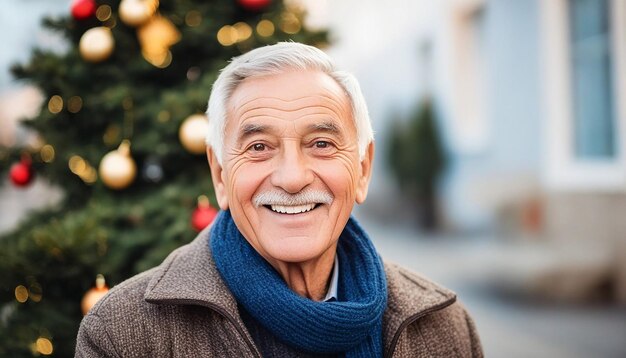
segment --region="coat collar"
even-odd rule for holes
[[[206,228],[191,243],[180,248],[171,253],[157,269],[145,292],[144,299],[152,303],[176,303],[174,301],[203,305],[217,306],[221,307],[231,314],[237,316],[237,303],[220,276],[213,259],[208,242],[209,238],[210,228]]]
[[[145,292],[144,299],[150,303],[163,304],[194,304],[213,308],[243,326],[238,313],[237,303],[219,274],[210,251],[209,240],[210,227],[200,233],[194,241],[172,252],[157,269]],[[394,264],[384,262],[388,288],[388,303],[383,319],[383,331],[386,356],[390,355],[401,331],[410,323],[429,313],[445,307],[455,302],[456,298],[454,293]]]
[[[453,304],[456,300],[455,293],[395,264],[385,262],[388,291],[388,303],[383,317],[384,357],[391,357],[401,332],[410,324],[420,318]]]

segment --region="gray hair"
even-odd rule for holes
[[[363,159],[368,145],[373,141],[373,132],[366,104],[359,85],[355,77],[348,72],[336,70],[333,60],[322,51],[312,46],[291,42],[281,42],[276,44],[258,48],[234,58],[221,72],[213,85],[208,105],[207,113],[209,120],[209,129],[206,139],[206,144],[212,148],[219,163],[222,164],[224,141],[228,102],[238,85],[247,78],[259,76],[280,74],[292,69],[301,70],[318,70],[328,75],[338,83],[346,93],[351,103],[352,114],[356,128],[360,158]]]

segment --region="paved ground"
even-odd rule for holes
[[[378,249],[385,258],[404,265],[433,279],[456,291],[473,316],[478,327],[487,357],[551,357],[626,357],[626,308],[613,307],[599,304],[592,306],[561,306],[553,304],[536,304],[497,294],[483,287],[481,279],[489,268],[486,264],[495,255],[504,250],[492,239],[485,237],[427,237],[409,229],[396,226],[387,226],[361,217],[361,222],[369,232]]]

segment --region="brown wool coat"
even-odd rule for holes
[[[208,243],[208,230],[205,230],[191,243],[174,251],[161,265],[138,275],[114,287],[82,320],[77,339],[76,357],[257,357],[261,356],[239,315],[236,302],[220,277],[211,256]],[[415,274],[395,265],[386,263],[385,267],[388,283],[388,305],[384,315],[383,330],[385,357],[483,357],[482,349],[473,322],[454,294]]]

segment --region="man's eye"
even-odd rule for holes
[[[264,144],[260,143],[256,143],[251,146],[250,149],[257,152],[263,151],[267,148],[266,147]]]
[[[329,147],[332,145],[329,142],[325,141],[316,141],[315,143],[315,147],[320,149],[324,149]]]

